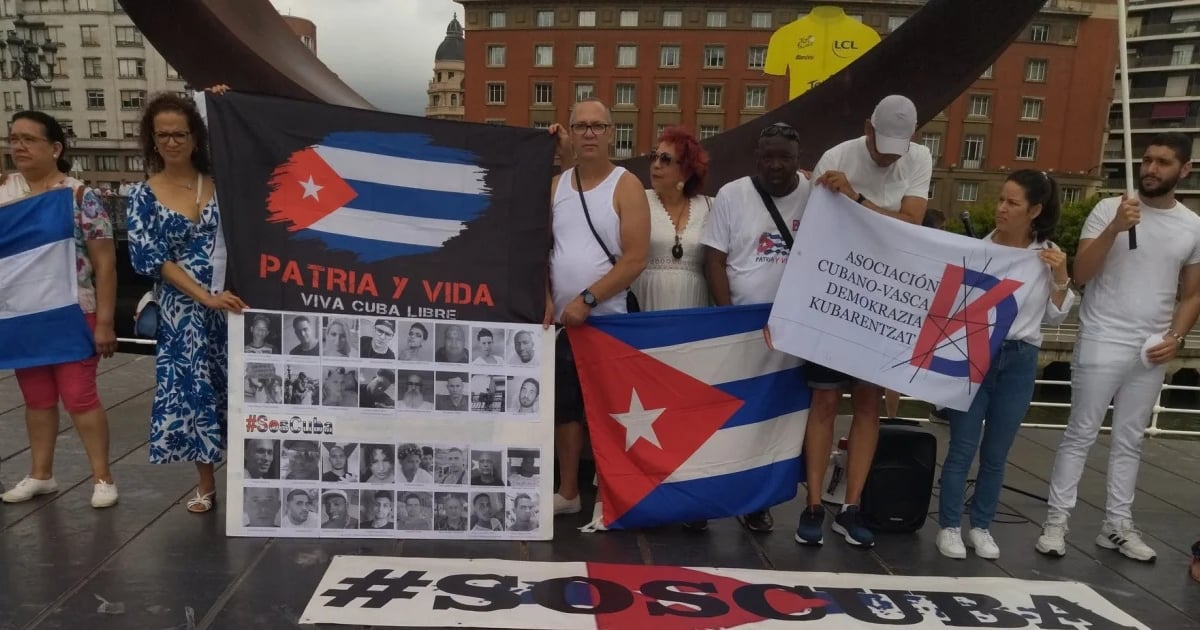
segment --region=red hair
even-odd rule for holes
[[[676,152],[675,160],[680,166],[683,172],[688,175],[684,183],[683,194],[689,198],[697,194],[704,184],[708,173],[709,163],[709,155],[693,134],[684,127],[678,126],[673,126],[665,129],[658,139],[659,143],[669,143],[675,146]]]

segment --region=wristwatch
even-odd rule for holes
[[[583,300],[584,304],[590,308],[594,308],[597,304],[597,300],[595,295],[589,290],[585,288],[580,294]]]

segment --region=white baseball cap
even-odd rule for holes
[[[874,130],[876,148],[881,154],[899,155],[903,156],[908,152],[911,139],[917,128],[917,114],[915,106],[911,100],[901,95],[889,95],[882,99],[876,107],[871,117],[871,123]]]

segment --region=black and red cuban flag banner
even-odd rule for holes
[[[549,185],[553,170],[554,141],[545,131],[431,119],[240,93],[205,96],[218,193],[229,256],[231,288],[254,308],[262,309],[534,323],[543,317],[549,240]]]

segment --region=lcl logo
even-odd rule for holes
[[[832,48],[835,55],[842,58],[856,56],[858,52],[857,42],[850,40],[835,41],[832,44]]]

